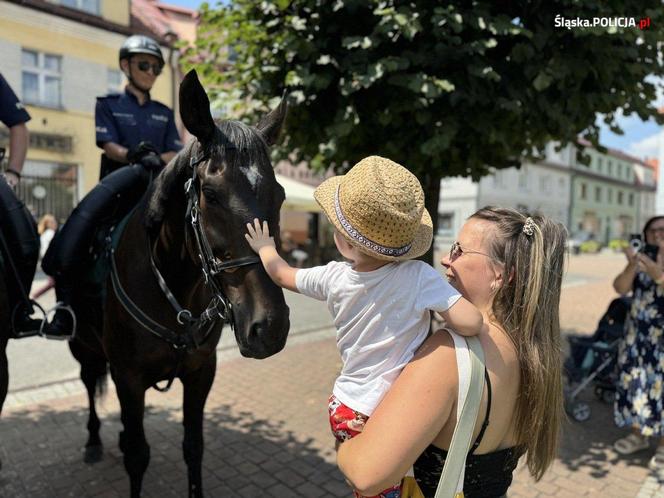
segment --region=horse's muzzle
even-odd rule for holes
[[[267,316],[248,325],[248,329],[244,337],[240,337],[236,330],[236,338],[239,346],[240,352],[243,356],[258,359],[266,358],[275,354],[282,350],[285,345],[290,326],[289,313],[287,305],[282,313]]]

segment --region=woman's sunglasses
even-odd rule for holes
[[[492,259],[494,259],[489,255],[478,251],[466,250],[462,248],[458,241],[454,241],[450,249],[449,258],[450,261],[455,261],[459,257],[464,254],[478,254],[483,255]]]
[[[137,61],[136,64],[137,67],[140,71],[147,72],[152,68],[152,73],[156,76],[160,75],[162,71],[162,66],[159,64],[152,64],[146,61]]]

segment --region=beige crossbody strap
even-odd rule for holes
[[[463,338],[451,332],[457,351],[457,363],[459,370],[459,405],[457,421],[440,480],[434,498],[453,498],[462,495],[464,468],[478,414],[484,386],[484,356],[480,341],[477,337],[467,337]],[[469,385],[465,391],[465,379],[470,379]],[[463,356],[467,357],[470,361],[466,360]]]

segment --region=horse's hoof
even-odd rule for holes
[[[84,461],[87,464],[93,464],[98,462],[102,460],[103,454],[103,445],[92,445],[85,448]]]

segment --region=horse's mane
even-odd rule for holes
[[[255,165],[264,170],[271,169],[268,144],[257,130],[238,121],[226,120],[217,123],[217,129],[211,142],[205,148],[204,153],[219,161],[223,158],[230,170],[232,177],[240,172],[241,165]],[[166,167],[153,183],[147,194],[147,207],[144,218],[144,224],[149,232],[153,233],[160,227],[163,222],[168,204],[178,194],[177,189],[184,195],[183,185],[191,173],[189,166],[191,156],[201,152],[196,140],[191,140]]]

